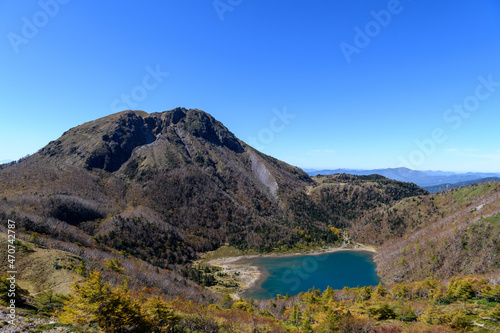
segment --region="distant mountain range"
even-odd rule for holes
[[[487,178],[482,178],[469,181],[462,182],[450,184],[449,183],[438,185],[424,187],[427,191],[431,193],[435,193],[441,191],[452,188],[463,187],[471,185],[478,183],[490,181],[495,181],[500,182],[500,178],[498,177],[489,177]]]
[[[345,169],[323,170],[306,170],[307,173],[312,176],[319,175],[325,175],[341,173],[356,175],[365,175],[378,174],[391,179],[406,182],[414,183],[425,188],[431,192],[435,192],[435,189],[440,188],[438,191],[443,189],[464,186],[488,180],[496,180],[491,178],[500,177],[500,173],[478,173],[474,172],[462,173],[458,173],[442,171],[418,171],[401,167],[403,168],[393,168],[366,170]]]

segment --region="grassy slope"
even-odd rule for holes
[[[440,278],[448,278],[455,275],[496,272],[500,268],[498,239],[500,239],[500,229],[498,225],[500,206],[500,183],[489,182],[458,189],[453,189],[426,197],[406,199],[390,208],[379,211],[357,225],[356,235],[364,240],[363,235],[368,235],[370,231],[375,232],[378,226],[378,237],[386,237],[375,258],[379,273],[387,283],[408,280],[417,280],[432,276]]]
[[[54,293],[67,294],[71,292],[70,287],[77,275],[69,266],[79,266],[81,260],[78,256],[59,250],[42,248],[30,243],[22,242],[15,254],[16,260],[15,264],[17,269],[16,279],[20,286],[28,291],[32,295],[51,289]],[[7,249],[7,235],[4,233],[0,233],[0,249]],[[7,263],[7,251],[0,251],[0,262]],[[0,275],[7,271],[7,264],[1,266]]]

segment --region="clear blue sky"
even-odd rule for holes
[[[0,2],[0,81],[1,139],[0,160],[13,159],[35,152],[70,128],[122,109],[140,109],[149,112],[165,111],[180,106],[204,110],[222,122],[241,139],[275,157],[304,168],[376,168],[406,166],[418,170],[500,171],[500,2],[495,0],[473,1],[438,1],[410,0],[392,1],[192,0],[121,1],[117,2],[62,0]]]

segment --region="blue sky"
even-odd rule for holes
[[[0,2],[0,108],[2,115],[0,160],[18,158],[36,151],[71,127],[128,108],[156,112],[180,106],[204,110],[222,122],[241,139],[270,155],[303,168],[352,168],[365,169],[404,166],[420,170],[477,171],[500,172],[500,3],[496,0],[439,2],[419,0],[379,1],[208,0],[103,2],[67,0]]]

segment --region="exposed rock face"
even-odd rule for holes
[[[64,159],[66,163],[82,166],[91,169],[97,168],[110,172],[117,171],[129,159],[136,148],[153,143],[158,140],[168,139],[174,143],[179,137],[179,130],[213,145],[227,148],[236,153],[242,153],[244,149],[241,142],[228,130],[222,124],[206,113],[198,110],[187,110],[183,108],[178,108],[171,111],[150,114],[140,111],[126,111],[83,124],[68,131],[59,139],[52,142],[40,151],[40,155],[52,157],[58,160]]]
[[[124,162],[128,160],[136,147],[151,143],[158,138],[154,133],[156,123],[147,122],[146,118],[140,117],[136,113],[127,113],[120,117],[117,125],[111,135],[106,134],[102,135],[102,142],[86,161],[87,168],[99,168],[111,172],[118,170]]]
[[[277,196],[278,185],[276,181],[272,175],[266,167],[254,154],[250,154],[250,159],[252,163],[252,170],[254,174],[257,178],[269,191],[274,198],[278,197]]]

